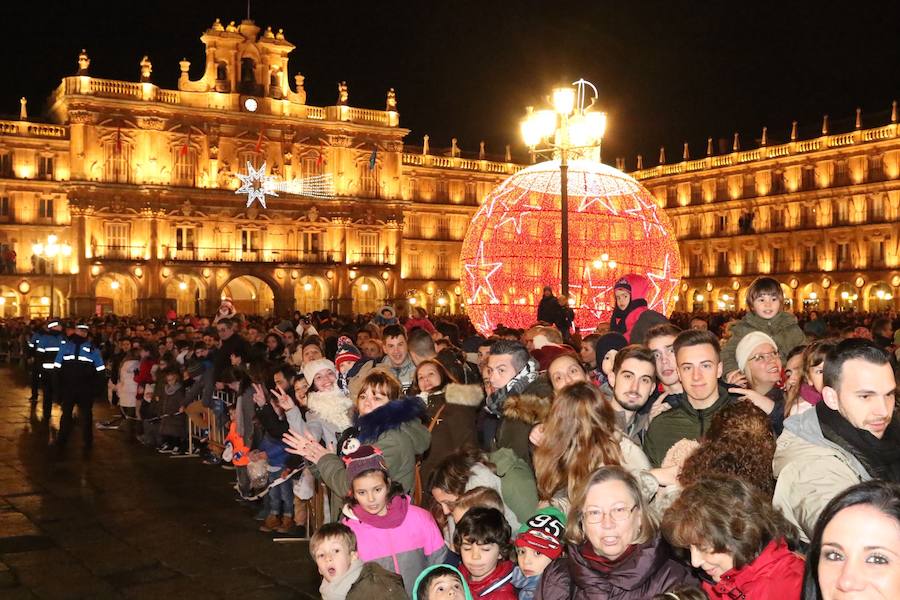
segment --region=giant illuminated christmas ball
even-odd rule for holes
[[[637,274],[648,278],[646,298],[649,308],[669,315],[674,306],[681,275],[680,255],[672,226],[653,196],[632,177],[611,167],[593,161],[579,160],[569,162],[568,178],[569,266],[569,296],[575,315],[575,326],[582,332],[591,331],[600,323],[609,321],[615,305],[613,284],[625,274]],[[509,177],[492,191],[471,220],[461,251],[461,281],[467,314],[481,334],[489,335],[498,324],[521,329],[534,324],[544,285],[551,285],[556,296],[560,293],[561,254],[560,165],[556,160],[530,166]]]

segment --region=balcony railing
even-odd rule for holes
[[[94,258],[105,260],[141,260],[144,258],[145,246],[115,245],[99,245],[92,247],[92,253]]]
[[[271,249],[251,250],[240,248],[196,247],[197,248],[169,249],[166,260],[178,262],[232,262],[255,263],[287,263],[328,264],[339,263],[343,261],[343,253],[338,251],[303,251],[295,249],[277,248]]]
[[[392,265],[396,264],[396,259],[394,253],[384,252],[377,252],[373,253],[363,252],[356,252],[351,255],[351,260],[352,264],[365,265]]]

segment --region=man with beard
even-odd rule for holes
[[[900,425],[894,417],[896,382],[888,355],[872,341],[863,339],[846,339],[830,351],[825,358],[823,398],[813,409],[787,419],[783,434],[779,437],[772,467],[777,480],[773,503],[800,530],[803,541],[810,540],[819,515],[830,500],[852,485],[875,478],[900,484]]]
[[[650,411],[642,411],[656,386],[654,354],[646,347],[638,345],[629,345],[618,352],[614,361],[612,374],[609,379],[614,395],[613,407],[616,413],[617,425],[631,440],[640,446],[651,421]]]

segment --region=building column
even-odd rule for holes
[[[86,221],[84,213],[80,207],[73,207],[70,199],[70,210],[72,218],[71,230],[73,237],[73,261],[79,271],[72,276],[68,303],[70,316],[87,317],[94,313],[96,302],[94,296],[91,292],[91,281],[90,266],[86,259]]]

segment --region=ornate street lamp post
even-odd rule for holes
[[[55,313],[55,282],[54,278],[55,266],[55,261],[58,254],[68,257],[72,252],[71,246],[67,243],[58,244],[58,239],[56,235],[48,235],[46,244],[36,243],[32,246],[32,250],[35,255],[41,258],[46,258],[49,264],[50,284],[50,292],[49,315],[52,319]]]
[[[552,91],[552,109],[535,110],[528,106],[526,116],[521,123],[521,135],[534,156],[546,153],[559,158],[560,164],[561,231],[561,294],[568,297],[569,281],[568,213],[568,161],[570,157],[600,161],[600,148],[606,125],[606,113],[590,110],[598,96],[596,87],[585,79],[580,79],[569,86],[558,87]],[[593,94],[591,98],[587,98],[588,87]]]

